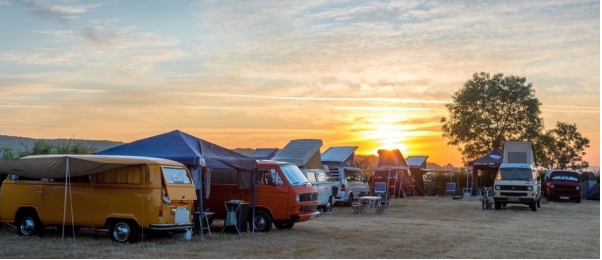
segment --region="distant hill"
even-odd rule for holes
[[[0,135],[0,147],[7,147],[12,148],[14,152],[25,150],[25,148],[29,148],[33,147],[35,141],[40,140],[38,139],[23,137]],[[123,142],[103,140],[97,140],[75,139],[75,141],[79,142],[83,142],[85,145],[95,147],[96,151],[100,151],[114,147],[123,144]],[[41,139],[46,142],[54,145],[59,144],[62,142],[67,142],[74,139],[60,138],[62,139]],[[0,149],[0,157],[2,156],[2,152]]]

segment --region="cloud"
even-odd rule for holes
[[[0,7],[3,6],[7,6],[12,4],[7,0],[0,0]]]
[[[45,15],[56,16],[66,20],[77,19],[81,14],[85,13],[89,10],[95,8],[99,6],[98,4],[90,5],[65,5],[54,3],[54,1],[38,0],[22,0],[23,3],[27,5],[30,9],[36,13],[41,15]]]

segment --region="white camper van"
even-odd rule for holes
[[[494,187],[495,187],[494,198],[495,210],[501,209],[501,206],[509,203],[518,204],[524,204],[529,206],[532,211],[537,211],[537,208],[541,207],[541,185],[536,168],[536,161],[532,142],[513,141],[509,142],[505,142],[503,148],[504,155],[503,162],[500,166],[496,175]]]
[[[321,163],[320,154],[320,148],[322,145],[322,141],[317,139],[301,139],[297,140],[292,140],[277,154],[271,159],[275,161],[289,162],[295,164],[303,173],[310,182],[318,191],[318,211],[331,211],[334,203],[333,184],[331,176],[329,171],[325,170]]]
[[[354,146],[350,147],[331,147],[324,152],[321,157],[322,161],[322,164],[328,166],[330,172],[333,180],[333,186],[337,187],[338,192],[335,194],[334,203],[346,203],[347,205],[351,205],[355,199],[359,198],[360,193],[368,193],[369,187],[367,180],[363,173],[360,169],[355,167],[354,160],[354,152],[359,147]]]

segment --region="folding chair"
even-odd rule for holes
[[[383,193],[381,196],[381,200],[379,204],[377,205],[376,206],[376,210],[375,214],[384,214],[385,210],[385,208],[389,207],[390,204],[389,199],[389,194],[387,193]]]
[[[361,204],[359,198],[366,196],[367,196],[367,193],[363,192],[360,192],[358,200],[358,202],[351,205],[351,206],[353,210],[353,214],[360,214],[365,213],[365,212],[364,208],[366,204],[362,202]]]

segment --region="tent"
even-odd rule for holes
[[[593,199],[598,199],[599,201],[599,186],[597,182],[597,178],[593,172],[584,172],[580,174],[581,188],[582,194],[581,198],[584,199],[589,199],[593,196],[592,200]]]
[[[472,171],[473,187],[479,187],[479,179],[475,177],[479,170],[497,170],[500,166],[503,161],[503,154],[498,148],[494,148],[494,149],[485,155],[475,160],[469,162],[467,166],[472,167]]]
[[[155,157],[168,159],[182,163],[190,167],[192,173],[195,186],[199,193],[200,215],[202,216],[203,212],[202,197],[202,173],[204,173],[205,181],[205,197],[208,198],[210,193],[209,186],[211,182],[211,169],[232,169],[236,170],[237,174],[236,180],[239,187],[244,188],[252,187],[253,193],[253,216],[254,214],[254,197],[255,193],[254,184],[254,176],[257,166],[256,160],[207,141],[198,138],[178,130],[177,130],[142,139],[98,152],[95,154],[104,155],[133,155]],[[201,221],[201,230],[203,230],[203,222]]]

